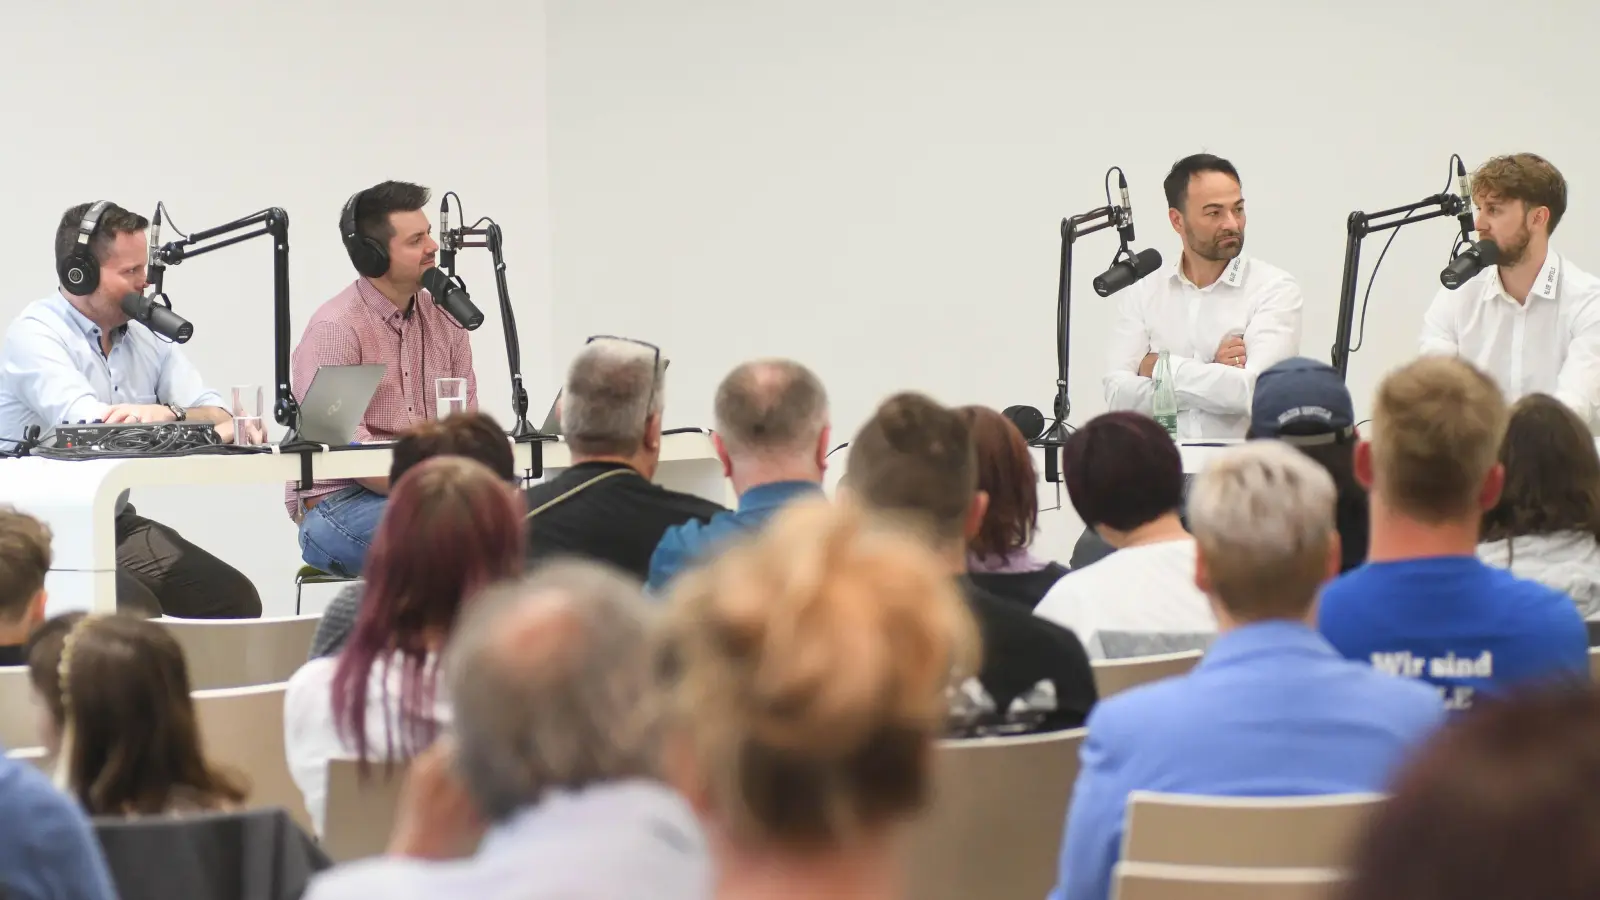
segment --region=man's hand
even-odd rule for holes
[[[1141,377],[1152,378],[1154,369],[1159,359],[1159,354],[1152,352],[1146,354],[1139,366],[1138,373]]]
[[[1230,334],[1224,338],[1219,346],[1215,356],[1215,361],[1227,365],[1242,368],[1246,365],[1247,358],[1246,349],[1243,336],[1235,334]]]
[[[107,411],[104,420],[108,425],[127,422],[154,423],[171,422],[177,420],[173,412],[168,406],[156,404],[139,405],[131,404],[112,405]]]
[[[487,828],[482,817],[453,768],[453,742],[442,736],[428,749],[412,761],[399,797],[394,829],[387,852],[393,855],[440,860],[462,858],[473,853]]]

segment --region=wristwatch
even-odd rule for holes
[[[175,415],[175,421],[182,422],[186,420],[187,412],[186,408],[175,404],[163,404]]]

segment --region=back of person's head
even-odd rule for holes
[[[540,801],[549,790],[579,790],[588,785],[654,774],[656,746],[651,705],[654,695],[648,637],[647,609],[637,583],[605,567],[586,562],[557,561],[524,580],[496,586],[474,601],[449,647],[447,679],[453,703],[457,766],[479,810],[496,822]]]
[[[1121,411],[1099,415],[1070,434],[1062,447],[1063,479],[1074,507],[1085,524],[1093,528],[1107,528],[1126,533],[1176,511],[1184,504],[1184,480],[1182,458],[1176,445],[1161,425],[1149,416],[1137,412]]]
[[[964,540],[976,527],[973,512],[981,512],[977,481],[977,460],[971,432],[961,415],[920,393],[900,393],[884,401],[851,442],[846,480],[848,492],[873,511],[897,517],[903,524],[936,543]]]
[[[828,401],[826,391],[817,376],[801,363],[785,359],[764,359],[741,364],[726,376],[718,387],[713,405],[716,433],[734,459],[784,459],[814,455],[825,455],[824,436],[828,428]]]
[[[1358,470],[1387,508],[1426,525],[1477,517],[1497,499],[1501,476],[1497,458],[1508,420],[1505,399],[1491,378],[1469,363],[1453,357],[1426,356],[1388,374],[1379,387],[1374,406],[1370,442],[1358,451]]]
[[[946,688],[976,667],[975,627],[954,584],[940,571],[930,549],[916,536],[889,527],[851,502],[808,501],[786,508],[762,532],[676,582],[661,633],[658,663],[667,690],[666,765],[673,780],[716,831],[736,845],[831,849],[875,833],[915,814],[927,799],[934,743],[947,721]]]
[[[473,459],[442,455],[415,466],[393,487],[363,567],[366,588],[350,640],[339,657],[333,683],[333,711],[340,734],[353,744],[358,759],[366,760],[374,736],[366,733],[369,675],[374,665],[389,665],[388,654],[399,654],[403,709],[431,710],[435,687],[427,659],[453,629],[465,599],[491,583],[520,572],[522,561],[522,506],[508,481]],[[385,759],[408,757],[426,746],[434,736],[425,718],[413,717],[416,727],[385,735]]]
[[[592,338],[570,365],[560,404],[560,416],[563,435],[574,453],[583,456],[629,456],[648,449],[647,442],[659,439],[665,388],[665,370],[658,351],[645,344],[613,337]]]
[[[242,803],[247,789],[237,776],[209,766],[204,757],[182,649],[170,632],[158,623],[124,615],[84,617],[64,634],[57,664],[64,724],[57,775],[90,815],[112,816],[223,809]]]
[[[1484,700],[1438,733],[1406,763],[1391,786],[1390,795],[1362,837],[1354,855],[1351,879],[1341,895],[1348,900],[1457,900],[1468,897],[1538,898],[1542,900],[1586,900],[1600,895],[1600,787],[1600,697],[1592,685],[1573,682],[1506,699]]]
[[[10,624],[37,623],[43,621],[45,600],[45,578],[52,564],[51,530],[38,519],[7,506],[0,506],[0,623]]]
[[[1546,394],[1530,394],[1520,399],[1512,408],[1498,457],[1505,470],[1505,482],[1498,503],[1483,516],[1483,539],[1487,541],[1573,530],[1586,532],[1600,539],[1600,458],[1592,435],[1582,419],[1562,402]]]
[[[65,721],[60,665],[65,637],[88,615],[83,612],[70,612],[57,615],[48,619],[30,634],[24,648],[30,682],[38,710],[37,729],[41,744],[52,755],[58,754]]]
[[[477,461],[508,482],[515,482],[517,478],[510,439],[493,418],[481,412],[469,412],[450,416],[444,419],[425,421],[403,435],[394,446],[389,477],[391,484],[399,482],[410,469],[428,459],[439,456],[459,456]]]
[[[1188,497],[1188,514],[1198,553],[1197,584],[1237,624],[1269,619],[1306,620],[1321,584],[1339,571],[1340,559],[1335,520],[1336,493],[1332,479],[1322,467],[1284,444],[1264,441],[1250,443],[1225,451],[1197,477]]]
[[[1038,527],[1037,475],[1026,439],[1009,419],[989,407],[972,405],[956,410],[971,431],[976,454],[978,490],[987,496],[988,502],[982,522],[976,534],[968,542],[969,550],[978,557],[1002,558],[1028,547]]]
[[[1321,465],[1329,472],[1340,495],[1360,495],[1365,492],[1354,475],[1354,453],[1357,439],[1353,401],[1343,379],[1333,367],[1324,362],[1296,356],[1275,364],[1258,375],[1252,398],[1252,413],[1247,435],[1250,439],[1274,439],[1284,441]]]

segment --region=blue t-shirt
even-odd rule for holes
[[[116,900],[116,894],[101,848],[84,815],[73,800],[55,789],[45,777],[29,765],[0,756],[0,896],[10,900]]]
[[[1438,688],[1449,710],[1469,708],[1478,692],[1494,694],[1521,683],[1566,676],[1588,678],[1587,630],[1570,597],[1481,562],[1474,556],[1452,556],[1365,564],[1330,583],[1323,591],[1319,611],[1319,630],[1347,658],[1366,662],[1391,674],[1425,681]]]

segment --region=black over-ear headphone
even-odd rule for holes
[[[340,221],[341,236],[349,258],[359,274],[369,278],[380,278],[389,270],[390,262],[387,247],[375,239],[359,233],[357,225],[357,205],[364,191],[358,191],[349,198],[342,211]]]
[[[77,296],[86,296],[94,292],[99,284],[100,265],[92,253],[90,242],[101,216],[111,202],[102,200],[94,202],[89,206],[80,222],[76,241],[73,247],[57,264],[59,283],[70,293]]]

